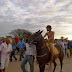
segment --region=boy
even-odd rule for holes
[[[16,47],[14,42],[12,45],[12,51],[10,57],[10,61],[12,61],[12,55],[14,58],[16,62],[17,60],[16,56],[15,58],[15,53]]]

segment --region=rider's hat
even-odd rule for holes
[[[52,29],[53,28],[49,25],[48,24],[46,28],[48,28]]]

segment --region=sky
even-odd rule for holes
[[[47,25],[51,25],[52,27],[52,29],[55,33],[55,38],[60,38],[61,36],[68,37],[70,39],[72,39],[72,0],[0,0],[0,36],[3,37],[1,36],[6,37],[4,36],[8,35],[8,33],[15,29],[24,29],[32,31],[30,32],[35,32],[39,30],[44,30],[43,35],[46,33],[46,27]]]

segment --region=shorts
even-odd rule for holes
[[[9,62],[9,58],[1,58],[1,64],[0,69],[3,69],[8,67]]]
[[[49,43],[49,45],[53,45],[54,47],[54,43]]]

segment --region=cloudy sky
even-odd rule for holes
[[[8,35],[9,32],[15,29],[19,29],[17,28],[29,30],[33,32],[35,32],[39,30],[40,28],[40,30],[44,30],[43,34],[45,34],[46,30],[45,27],[50,24],[55,32],[55,38],[60,38],[61,36],[68,37],[70,38],[68,39],[72,39],[72,0],[0,0],[0,36],[4,36]]]

